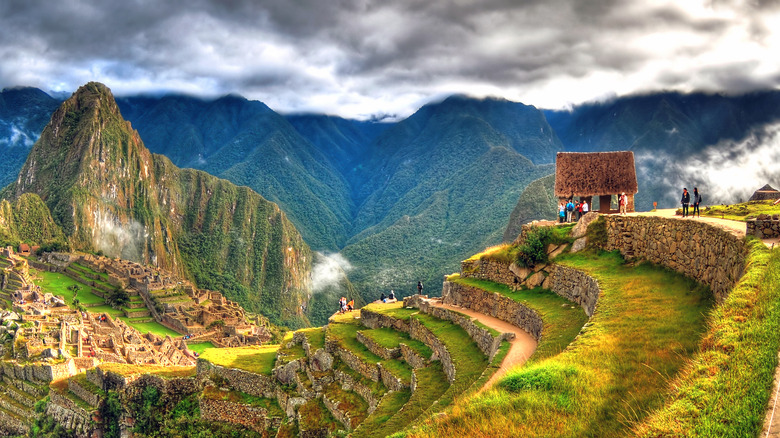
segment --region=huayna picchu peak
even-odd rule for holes
[[[34,193],[42,199],[74,250],[90,251],[160,267],[195,281],[200,287],[219,290],[251,311],[262,312],[274,322],[298,326],[307,324],[301,308],[308,299],[312,253],[309,248],[278,206],[245,187],[240,187],[201,171],[177,168],[165,157],[151,153],[128,122],[123,119],[111,92],[106,86],[93,82],[83,86],[55,111],[29,155],[16,181],[2,191],[3,198],[16,199],[27,193]]]

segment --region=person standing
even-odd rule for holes
[[[700,217],[700,212],[699,205],[703,199],[698,191],[697,187],[694,187],[693,198],[693,209],[692,216],[696,217]]]
[[[619,199],[620,214],[622,215],[626,215],[627,214],[626,209],[627,211],[628,198],[624,191],[620,196]]]
[[[586,200],[583,200],[582,203],[582,211],[583,215],[585,215],[589,212],[589,208],[588,204]]]
[[[421,295],[422,295],[423,287],[423,283],[422,285],[421,281],[418,281],[417,286],[418,294]]]
[[[687,217],[688,215],[690,200],[690,194],[687,190],[687,188],[684,188],[681,200],[682,207],[683,217]]]
[[[559,222],[562,223],[564,222],[565,218],[565,206],[564,202],[561,202],[559,206]]]
[[[579,201],[576,205],[577,216],[577,220],[578,222],[581,218],[583,214],[582,207],[582,201]]]
[[[574,210],[574,206],[573,202],[570,198],[567,203],[566,206],[566,222],[568,223],[572,221],[572,215]]]

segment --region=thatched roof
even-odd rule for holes
[[[759,189],[753,194],[749,200],[750,201],[765,200],[769,200],[780,199],[780,192],[775,189],[768,184]]]
[[[559,197],[582,196],[593,196],[625,193],[633,195],[637,193],[638,189],[633,151],[620,151],[618,152],[574,153],[558,152],[556,162],[555,195]]]

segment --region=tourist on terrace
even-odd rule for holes
[[[700,212],[699,205],[703,199],[698,191],[697,187],[694,187],[693,200],[693,209],[692,216],[695,217],[700,217]]]
[[[380,300],[384,303],[388,302],[387,301],[387,299],[384,293],[385,292],[382,292],[380,298]]]
[[[687,188],[684,188],[681,200],[682,208],[682,213],[683,217],[687,217],[688,216],[690,200],[690,194],[687,190]]]
[[[562,201],[559,206],[559,223],[563,223],[565,219],[565,205]]]
[[[422,295],[423,287],[423,283],[422,285],[421,281],[418,281],[417,286],[418,294],[421,295]]]
[[[588,213],[589,211],[589,207],[587,202],[585,201],[587,200],[583,200],[582,203],[582,214],[584,215]]]

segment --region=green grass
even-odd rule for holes
[[[402,391],[396,391],[388,393],[381,401],[374,412],[362,423],[358,429],[353,432],[352,436],[356,438],[377,436],[384,437],[378,432],[386,429],[385,425],[403,408],[410,399],[412,395],[411,390],[404,390]],[[387,427],[388,431],[391,428]]]
[[[478,288],[489,292],[498,293],[519,302],[536,311],[541,317],[543,321],[543,328],[542,337],[534,354],[529,360],[534,361],[539,361],[557,354],[564,350],[576,337],[587,320],[587,316],[582,308],[548,290],[540,288],[529,290],[513,291],[506,285],[489,281],[470,278],[463,278],[456,274],[448,277],[449,281]]]
[[[99,366],[104,372],[113,372],[123,376],[129,376],[141,374],[150,374],[167,378],[184,378],[193,377],[197,374],[194,366],[190,367],[167,366],[155,365],[139,365],[111,363],[104,363]]]
[[[322,327],[314,327],[316,328],[303,329],[299,330],[305,334],[310,347],[312,353],[317,350],[325,347],[325,329]]]
[[[338,410],[349,413],[350,419],[350,426],[354,429],[367,417],[368,403],[355,392],[342,390],[340,386],[337,382],[333,382],[325,388],[324,394],[332,401],[338,402]]]
[[[298,410],[299,416],[299,427],[300,431],[324,428],[329,430],[331,433],[344,427],[336,420],[324,405],[320,399],[313,399],[300,406]]]
[[[430,358],[432,354],[431,348],[419,341],[411,338],[408,334],[388,328],[380,328],[378,329],[365,329],[361,331],[364,335],[378,344],[383,347],[391,349],[395,348],[399,348],[401,343],[406,345],[425,358]]]
[[[705,216],[716,217],[740,221],[744,221],[751,217],[755,217],[761,214],[780,214],[780,204],[773,206],[773,201],[768,200],[764,201],[751,201],[744,203],[729,205],[714,205],[702,210],[701,214]]]
[[[598,255],[591,253],[561,256],[558,262],[586,271],[597,279],[603,291],[596,312],[579,337],[563,352],[512,370],[491,389],[455,405],[446,418],[430,420],[409,435],[416,436],[550,436],[573,437],[585,436],[606,437],[630,435],[634,426],[642,422],[650,412],[663,406],[668,399],[668,385],[697,350],[699,341],[706,328],[705,316],[714,305],[708,289],[672,271],[647,264],[635,266],[624,264],[617,254]]]
[[[63,274],[45,271],[30,269],[31,274],[36,277],[35,284],[41,287],[44,293],[48,292],[56,296],[63,296],[67,305],[73,307],[74,291],[67,288],[74,285],[78,286],[79,290],[75,297],[83,304],[95,304],[104,303],[104,299],[91,293],[90,287],[83,284]]]
[[[234,390],[230,390],[226,391],[212,386],[206,386],[202,393],[203,397],[207,399],[225,401],[233,403],[249,405],[262,408],[266,410],[269,417],[282,417],[285,415],[283,410],[280,407],[276,399],[272,399],[255,396]]]
[[[192,343],[188,344],[188,347],[191,351],[196,352],[200,355],[204,352],[209,349],[216,348],[211,342],[198,342],[196,343]]]
[[[129,325],[137,330],[141,333],[145,333],[150,332],[164,338],[166,335],[170,335],[171,337],[175,339],[182,336],[182,335],[175,331],[171,329],[166,327],[159,323],[154,321],[150,322],[141,323],[135,322],[129,322],[130,318],[121,317],[121,319]]]
[[[430,366],[415,370],[418,384],[417,388],[411,395],[406,403],[390,417],[388,412],[380,405],[374,413],[366,420],[368,424],[360,429],[360,433],[356,433],[354,437],[375,437],[379,438],[387,436],[394,432],[402,429],[412,423],[434,404],[450,387],[440,362],[434,362]],[[400,400],[404,397],[400,395],[391,399],[390,403],[395,404],[396,400]]]
[[[220,348],[208,349],[201,354],[200,358],[219,366],[240,369],[258,374],[270,376],[273,368],[279,346],[277,345],[268,345],[264,346],[253,346],[230,348]]]
[[[356,338],[356,332],[364,328],[358,324],[358,320],[351,318],[341,318],[339,322],[331,322],[327,327],[328,333],[336,339],[345,348],[357,356],[361,361],[372,364],[379,363],[386,369],[406,384],[410,384],[412,368],[405,361],[392,359],[390,360],[384,359],[371,352],[361,343]]]
[[[637,430],[639,436],[722,437],[758,436],[762,429],[766,407],[771,395],[774,372],[777,365],[777,352],[780,347],[780,308],[777,304],[780,300],[780,250],[769,251],[760,241],[752,240],[745,274],[723,303],[712,314],[707,332],[701,343],[701,351],[690,361],[681,375],[672,382],[673,393],[672,401],[656,412]]]

